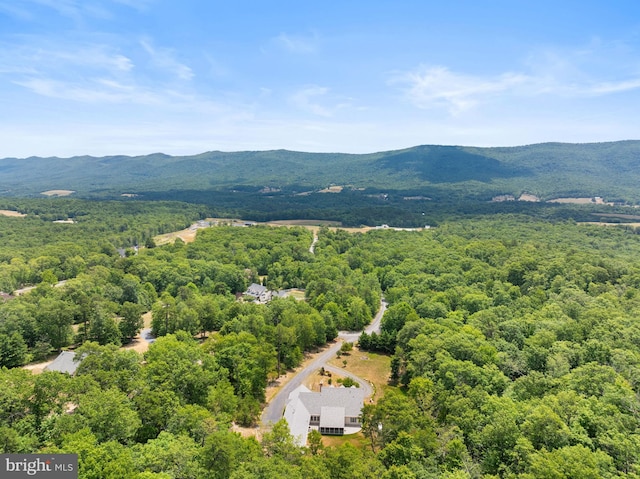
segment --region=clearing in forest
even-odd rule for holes
[[[53,196],[60,197],[64,196],[68,196],[76,192],[73,190],[69,190],[57,189],[55,190],[48,190],[40,193],[43,195],[51,197]]]
[[[330,186],[330,187],[317,191],[320,193],[341,193],[344,188],[344,186]]]
[[[19,211],[7,210],[0,210],[0,214],[1,216],[14,217],[18,217],[22,218],[28,216],[25,214],[17,212]]]
[[[321,227],[325,226],[332,230],[341,229],[351,233],[364,233],[374,228],[365,226],[361,227],[342,227],[340,222],[323,220],[311,220],[277,220],[264,223],[254,223],[257,224],[262,224],[270,226],[300,226],[317,233]],[[187,243],[193,242],[196,238],[197,230],[207,226],[199,226],[200,222],[194,224],[189,227],[182,230],[158,235],[153,238],[157,246],[172,243],[178,238]],[[239,223],[245,223],[244,220],[221,218],[207,218],[203,223],[208,223],[212,226]]]

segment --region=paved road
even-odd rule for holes
[[[346,376],[352,379],[360,384],[360,388],[365,392],[364,397],[370,397],[373,393],[373,388],[369,382],[346,370],[342,368],[328,364],[324,365],[325,370],[342,376]]]
[[[311,254],[315,254],[315,246],[318,241],[318,237],[316,233],[314,231],[314,235],[313,240],[309,249],[309,251]]]
[[[286,402],[291,392],[301,385],[308,376],[323,366],[327,369],[326,362],[331,359],[334,358],[342,343],[341,341],[338,341],[322,353],[297,374],[285,385],[279,391],[264,410],[261,417],[262,424],[267,426],[275,423],[281,419],[282,417]]]
[[[29,286],[13,291],[13,295],[16,296],[22,295],[27,293],[31,291],[37,287],[37,285],[33,285],[35,286]],[[53,285],[53,287],[60,287],[66,284],[67,280],[61,280]]]
[[[140,331],[140,337],[149,343],[151,343],[155,342],[156,338],[152,335],[152,329],[150,328],[145,328]]]
[[[273,398],[264,410],[261,417],[261,421],[264,426],[268,426],[275,423],[281,419],[285,408],[286,402],[291,392],[301,385],[312,373],[318,370],[322,367],[337,374],[347,376],[358,382],[365,391],[367,396],[371,395],[373,392],[370,384],[365,380],[340,368],[327,364],[329,360],[334,358],[336,353],[344,342],[356,342],[362,332],[352,332],[340,331],[338,337],[338,341],[323,352],[297,374],[285,385],[280,390]],[[379,333],[381,320],[387,305],[383,298],[378,312],[371,323],[365,330],[369,335],[373,332]]]
[[[375,331],[378,335],[380,332],[381,320],[386,310],[388,305],[386,301],[382,297],[380,307],[372,322],[364,330],[368,335]]]

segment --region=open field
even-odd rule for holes
[[[196,229],[186,228],[186,229],[174,232],[162,234],[154,237],[155,244],[159,246],[166,244],[172,243],[179,238],[186,243],[194,242],[196,235],[197,231]]]
[[[362,432],[357,432],[359,433],[341,436],[322,436],[322,444],[326,447],[339,447],[347,443],[359,449],[371,448],[371,444],[369,440],[364,436]]]
[[[342,186],[330,186],[330,187],[317,191],[320,193],[340,193],[345,188]]]
[[[532,202],[539,202],[540,200],[537,196],[530,194],[524,193],[526,194],[522,194],[518,199],[519,201]]]
[[[288,227],[295,226],[299,226],[307,228],[317,234],[321,226],[326,226],[333,230],[341,229],[351,233],[363,233],[375,228],[369,227],[361,227],[357,228],[351,227],[342,227],[339,222],[322,220],[277,220],[264,223],[256,223],[275,227],[284,226]],[[194,242],[198,230],[203,228],[192,225],[182,230],[158,235],[153,238],[157,246],[172,243],[179,238],[186,243]],[[208,218],[205,221],[211,222],[212,225],[221,224],[231,224],[235,222],[243,222],[243,220],[234,219]]]
[[[275,221],[268,222],[265,224],[276,226],[317,226],[338,227],[342,226],[340,222],[325,220],[277,220]]]
[[[602,197],[584,197],[580,198],[568,197],[566,198],[559,198],[553,199],[546,201],[549,203],[574,204],[595,204],[602,205],[606,204]]]
[[[42,195],[49,196],[58,196],[56,197],[68,196],[76,192],[73,190],[67,190],[57,189],[55,190],[49,190],[41,192]]]
[[[19,213],[18,211],[6,210],[0,210],[0,214],[1,216],[14,217],[18,217],[23,218],[21,217],[26,217],[26,214]]]
[[[287,295],[287,296],[291,296],[298,300],[304,300],[305,298],[305,291],[301,289],[291,289],[286,291]]]
[[[617,218],[631,220],[640,220],[640,215],[623,214],[607,213],[591,213],[595,216],[611,218]]]
[[[636,222],[625,223],[621,223],[599,222],[584,222],[580,224],[589,224],[603,226],[613,226],[620,227],[620,226],[637,228],[640,227],[640,223]]]

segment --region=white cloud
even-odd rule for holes
[[[39,95],[50,98],[88,104],[104,105],[108,104],[131,105],[158,108],[167,113],[185,112],[206,114],[218,114],[231,108],[201,96],[188,94],[168,88],[143,86],[132,81],[126,81],[122,82],[111,78],[93,78],[80,81],[67,81],[41,77],[18,80],[13,82]],[[235,105],[241,113],[244,107]]]
[[[22,20],[32,20],[36,18],[30,10],[35,5],[51,9],[60,15],[72,19],[75,23],[80,23],[86,18],[92,18],[109,19],[113,18],[110,8],[113,4],[120,4],[141,11],[145,10],[153,0],[20,0],[21,5],[16,5],[16,0],[10,1],[2,0],[0,3],[0,10]]]
[[[194,76],[193,70],[188,66],[178,61],[175,57],[175,52],[170,49],[154,47],[149,39],[142,39],[140,43],[144,49],[149,55],[152,61],[156,66],[172,73],[180,79],[186,81],[191,80]]]
[[[55,11],[60,15],[71,19],[75,22],[79,24],[87,17],[106,19],[111,18],[111,14],[101,1],[83,0],[27,0],[28,2],[47,7]]]
[[[597,84],[591,85],[585,92],[596,95],[603,95],[607,94],[623,92],[638,89],[640,88],[640,78],[634,78],[636,79],[625,80],[617,82],[605,82]]]
[[[485,97],[492,95],[506,92],[531,81],[526,75],[511,73],[506,73],[493,78],[489,77],[485,78],[476,76],[464,75],[451,72],[448,68],[440,66],[422,67],[416,71],[406,73],[395,78],[393,82],[406,84],[405,95],[410,102],[421,108],[430,108],[444,105],[453,114],[467,110],[475,106]]]
[[[67,72],[74,73],[80,68],[85,74],[88,69],[120,74],[131,71],[134,67],[133,61],[128,57],[105,45],[88,45],[80,47],[66,44],[43,46],[32,38],[24,36],[21,43],[5,44],[0,44],[0,72],[25,73],[29,72],[33,74],[37,73],[63,75]]]
[[[539,64],[533,73],[507,72],[492,76],[483,76],[457,73],[443,66],[419,67],[417,70],[396,74],[389,83],[401,85],[404,96],[411,104],[422,109],[444,107],[454,116],[484,103],[490,103],[497,98],[548,96],[564,98],[596,97],[640,89],[640,77],[629,73],[625,79],[613,81],[606,81],[595,79],[565,59],[552,57],[546,68]]]
[[[328,117],[332,116],[331,110],[323,106],[315,100],[326,95],[329,90],[325,87],[315,86],[309,86],[294,93],[290,98],[291,103],[299,109],[312,113],[319,116]]]
[[[95,79],[82,83],[76,83],[44,78],[32,78],[15,82],[14,83],[24,87],[39,95],[47,97],[75,101],[85,103],[117,103],[156,104],[160,102],[160,98],[151,92],[145,91],[130,85],[121,84],[113,80],[107,79]]]

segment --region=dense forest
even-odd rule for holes
[[[487,201],[497,195],[533,194],[544,200],[560,197],[603,197],[610,201],[638,204],[640,200],[637,189],[640,141],[620,141],[605,143],[577,144],[548,143],[515,147],[491,148],[427,145],[398,150],[364,154],[310,153],[281,150],[232,152],[211,151],[191,156],[170,156],[159,153],[134,157],[127,156],[55,158],[0,159],[0,196],[36,196],[48,190],[66,189],[84,198],[119,198],[123,195],[158,195],[165,199],[186,200],[186,195],[204,197],[210,194],[227,196],[232,200],[235,192],[250,190],[261,191],[266,202],[273,193],[285,193],[290,201],[332,185],[344,186],[349,190],[360,191],[363,198],[395,190],[406,197],[419,196],[439,201]]]
[[[209,211],[183,204],[123,202],[116,205],[75,200],[25,201],[3,206],[29,213],[23,218],[0,218],[8,247],[0,259],[0,280],[6,293],[28,284],[37,285],[31,292],[0,303],[0,445],[2,452],[66,452],[79,454],[81,478],[346,478],[420,479],[452,478],[640,478],[640,374],[640,264],[640,237],[633,230],[512,214],[442,220],[435,228],[419,231],[374,230],[361,234],[322,227],[312,254],[313,232],[301,227],[217,226],[199,231],[195,242],[155,246],[152,236],[203,218]],[[361,330],[377,311],[383,294],[388,303],[380,334],[361,335],[359,348],[391,355],[390,380],[380,401],[364,405],[361,448],[348,443],[326,448],[315,434],[304,448],[296,447],[283,421],[257,439],[232,432],[232,424],[254,426],[264,402],[267,383],[301,362],[304,356],[336,338],[338,329]],[[71,346],[83,359],[74,377],[50,371],[36,375],[18,366]],[[261,304],[242,294],[253,281],[275,290],[304,289],[305,301],[288,297]],[[140,330],[144,313],[149,311],[156,340],[143,355],[121,348]],[[56,224],[51,220],[77,218],[76,224]]]

